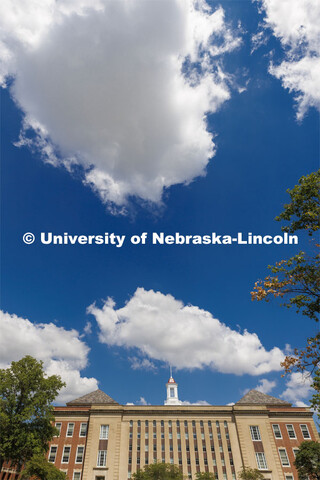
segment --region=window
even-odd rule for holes
[[[253,441],[259,441],[261,440],[260,431],[258,426],[250,426],[251,437]]]
[[[130,427],[134,426],[133,425],[133,421],[131,419],[129,423]]]
[[[200,423],[200,427],[203,427],[203,421],[201,419]]]
[[[68,423],[67,431],[67,435],[65,436],[70,437],[74,436],[73,435],[74,429],[74,423]]]
[[[169,433],[169,439],[170,439],[174,438],[172,437],[172,433]]]
[[[100,437],[98,438],[103,439],[108,439],[109,427],[109,425],[101,425],[100,428]]]
[[[228,426],[227,421],[224,421],[224,427],[227,428]]]
[[[148,439],[149,438],[149,434],[147,433],[145,433],[145,439]]]
[[[185,439],[188,439],[189,438],[188,433],[185,433]]]
[[[180,427],[180,422],[178,419],[176,422],[176,426],[179,427]]]
[[[288,424],[287,426],[286,424],[287,431],[290,439],[296,439],[296,436],[294,428],[292,424]]]
[[[286,450],[285,448],[281,448],[280,450],[279,448],[279,454],[282,465],[283,466],[290,466],[290,465]]]
[[[172,421],[170,420],[169,419],[168,424],[169,428],[173,427],[172,426]]]
[[[282,437],[281,431],[279,425],[277,424],[273,424],[272,426],[275,438],[277,439],[281,439]]]
[[[216,427],[219,428],[219,421],[216,421]]]
[[[64,446],[63,454],[62,458],[62,462],[60,463],[68,463],[69,461],[70,454],[71,448],[70,446]]]
[[[54,436],[59,437],[61,433],[61,426],[62,426],[61,422],[57,422],[56,424],[55,422],[55,427],[58,431],[57,435]]]
[[[58,447],[53,445],[50,447],[49,458],[48,456],[48,461],[54,463],[56,458],[57,450]]]
[[[303,424],[304,425],[300,425],[301,431],[304,439],[309,439],[311,438],[310,435],[307,425]]]
[[[140,427],[141,426],[141,422],[139,419],[137,422],[137,426]]]
[[[149,450],[148,445],[145,445],[145,451],[147,452]]]
[[[81,478],[81,472],[79,471],[74,471],[73,474],[73,480],[80,480]]]
[[[145,420],[145,427],[148,427],[148,420]]]
[[[105,450],[99,450],[98,453],[97,466],[106,466],[106,461],[107,451]]]
[[[84,450],[84,446],[78,446],[77,448],[76,459],[76,463],[81,463],[83,462]]]
[[[156,427],[156,420],[154,420],[153,423],[153,427]]]
[[[222,454],[223,450],[223,446],[219,446],[219,450]]]
[[[289,474],[291,475],[287,475],[285,476],[286,480],[294,480],[294,479],[293,475]]]
[[[177,433],[177,439],[181,439],[181,434],[179,433]]]
[[[80,431],[79,436],[81,437],[85,437],[87,433],[87,423],[81,423],[80,427]]]
[[[256,457],[257,465],[259,470],[265,470],[267,469],[267,465],[264,452],[256,452]]]
[[[293,448],[293,452],[295,459],[296,457],[296,456],[299,450],[298,448]]]
[[[154,433],[153,436],[154,439],[158,438],[157,437],[156,433]]]

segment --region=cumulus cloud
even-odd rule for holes
[[[88,363],[88,358],[89,348],[84,342],[80,340],[79,333],[75,330],[67,330],[52,323],[44,324],[46,323],[37,324],[13,314],[5,313],[0,310],[0,328],[1,332],[0,343],[0,368],[7,368],[12,361],[17,361],[26,355],[30,355],[44,362],[44,367],[47,375],[58,374],[67,385],[61,391],[57,401],[63,403],[94,390],[98,388],[98,381],[94,378],[82,377],[80,371],[86,367]]]
[[[160,292],[138,288],[132,297],[123,308],[116,309],[114,301],[110,298],[100,308],[94,304],[88,308],[88,313],[93,314],[99,326],[99,341],[108,345],[138,349],[140,355],[148,359],[159,360],[177,368],[200,369],[207,367],[225,373],[261,375],[274,370],[281,370],[280,363],[284,357],[282,351],[276,347],[268,351],[264,348],[256,334],[245,331],[241,333],[232,329],[212,316],[211,313],[196,306],[185,305],[171,295],[165,295]]]
[[[279,64],[270,64],[269,72],[281,81],[284,87],[294,93],[297,104],[297,118],[301,120],[310,106],[320,109],[320,7],[318,0],[279,0],[260,0],[261,8],[265,15],[264,20],[265,26],[271,29],[273,33],[280,41],[285,53],[285,59]],[[253,40],[262,41],[258,34]]]
[[[2,36],[0,49],[2,84],[10,77],[13,81],[9,91],[26,116],[18,145],[26,145],[41,152],[44,160],[57,166],[63,165],[70,170],[79,165],[83,167],[84,183],[91,186],[104,202],[122,212],[130,196],[136,196],[148,202],[160,202],[164,189],[178,183],[188,183],[198,176],[204,175],[208,161],[214,154],[213,134],[207,130],[206,114],[215,112],[230,96],[230,77],[224,71],[220,57],[240,46],[241,39],[226,22],[224,10],[220,7],[213,11],[204,0],[181,0],[142,2],[99,0],[65,0],[58,2],[51,0],[27,2],[3,0],[0,13]]]
[[[146,370],[153,371],[157,370],[157,368],[155,364],[148,359],[146,358],[140,359],[142,358],[134,357],[130,357],[129,360],[131,364],[131,368],[134,370]]]
[[[312,382],[312,379],[310,375],[297,372],[291,373],[287,382],[286,383],[286,388],[280,397],[298,406],[309,406],[304,402],[312,397],[312,390],[311,386]]]
[[[187,405],[199,406],[203,406],[210,405],[207,401],[203,400],[198,400],[198,401],[193,403],[188,401],[182,401],[181,404],[184,405],[189,406]]]
[[[266,379],[261,379],[258,384],[255,388],[255,390],[259,391],[266,394],[270,393],[275,387],[276,385],[276,381],[270,381]]]

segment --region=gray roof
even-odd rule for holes
[[[88,405],[104,405],[109,404],[118,405],[118,403],[109,396],[99,389],[97,389],[97,390],[78,398],[71,401],[66,404],[69,405],[81,405],[79,406]]]
[[[246,394],[237,402],[236,401],[236,405],[264,405],[285,406],[291,406],[291,404],[290,403],[272,396],[263,393],[253,389]]]

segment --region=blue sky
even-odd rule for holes
[[[319,168],[319,120],[311,66],[309,83],[292,77],[287,62],[294,64],[315,59],[312,19],[302,16],[297,3],[297,12],[305,23],[304,49],[296,50],[300,40],[293,12],[290,33],[281,12],[274,12],[273,1],[264,0],[259,14],[257,4],[246,1],[211,2],[211,15],[220,8],[220,14],[213,22],[202,11],[199,25],[213,29],[209,38],[196,38],[189,50],[180,38],[188,38],[185,15],[168,4],[171,15],[177,15],[178,34],[166,23],[167,13],[154,1],[153,7],[130,12],[131,23],[140,22],[148,43],[138,73],[129,57],[123,59],[123,52],[143,48],[136,30],[124,35],[126,16],[122,11],[108,11],[111,23],[97,4],[80,15],[75,2],[72,13],[58,12],[61,23],[57,27],[44,8],[31,19],[20,16],[13,21],[33,31],[34,37],[5,39],[14,60],[5,64],[6,84],[1,90],[2,136],[1,152],[2,240],[2,286],[1,305],[4,321],[1,366],[28,353],[43,359],[48,373],[62,373],[69,384],[60,401],[65,401],[99,387],[120,403],[145,401],[154,404],[163,404],[170,362],[179,385],[181,400],[222,404],[237,401],[245,390],[261,384],[264,392],[296,402],[307,402],[310,392],[306,383],[297,387],[297,377],[281,378],[277,360],[288,345],[302,347],[305,338],[315,333],[312,321],[274,303],[252,303],[250,293],[256,280],[267,275],[267,266],[302,249],[310,250],[309,240],[300,233],[299,246],[277,245],[131,245],[127,240],[122,248],[109,245],[40,245],[40,233],[91,235],[107,232],[130,236],[144,232],[158,232],[202,235],[213,232],[234,235],[238,232],[278,235],[282,226],[273,220],[289,199],[286,189],[294,186],[300,177]],[[159,85],[153,73],[159,69],[171,86],[171,64],[166,58],[180,49],[191,61],[196,81],[179,97],[180,90]],[[91,45],[87,36],[96,31],[96,52],[111,69],[91,71]],[[23,244],[23,233],[32,232],[37,238],[33,245]],[[162,106],[170,96],[181,106],[171,110]],[[254,52],[252,36],[261,30],[260,44]],[[159,30],[151,28],[158,8]],[[216,144],[213,158],[207,162],[212,141]],[[178,131],[190,125],[192,136]],[[278,67],[277,73],[270,70],[271,62]],[[119,22],[118,29],[112,27],[112,19]],[[194,96],[197,85],[204,88]],[[202,121],[203,113],[207,113],[205,127]],[[116,317],[119,329],[111,325]],[[104,303],[111,297],[116,304]],[[179,37],[179,25],[185,36]],[[166,40],[162,28],[168,28]],[[178,137],[181,144],[174,150]],[[107,10],[109,2],[101,2]]]

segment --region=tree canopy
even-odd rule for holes
[[[314,252],[311,256],[304,252],[300,252],[288,259],[281,260],[267,268],[273,273],[255,283],[254,289],[251,293],[252,300],[263,301],[269,301],[271,297],[279,298],[283,301],[282,305],[288,308],[295,307],[296,311],[318,322],[320,307],[320,262],[319,245],[311,238],[312,242],[310,250]],[[288,225],[282,227],[282,230],[293,233],[299,230],[304,230],[312,237],[320,228],[320,170],[301,178],[298,184],[291,190],[287,190],[292,201],[284,206],[284,211],[275,219],[279,221],[289,221]],[[320,414],[320,333],[307,339],[306,346],[300,350],[296,348],[292,355],[288,355],[282,364],[286,373],[296,371],[313,377],[312,387],[315,391],[310,404]]]
[[[142,469],[133,474],[132,477],[135,480],[183,480],[183,475],[181,471],[178,466],[172,464],[164,463],[157,463],[153,464],[147,465]]]
[[[56,432],[53,422],[53,410],[52,403],[60,390],[64,385],[59,376],[46,376],[43,369],[43,362],[37,360],[30,356],[26,356],[20,360],[12,363],[8,369],[0,369],[0,430],[1,434],[0,451],[0,468],[4,460],[9,461],[18,468],[30,460],[36,455],[44,454],[48,449],[49,442]]]
[[[35,477],[40,480],[66,480],[67,478],[66,474],[57,468],[44,457],[44,455],[35,455],[27,462],[24,468],[21,476],[21,480],[27,480],[30,478]]]
[[[263,480],[264,478],[262,472],[257,469],[256,469],[249,467],[242,467],[241,471],[239,472],[238,473],[237,477],[241,480]]]
[[[313,441],[305,441],[300,444],[298,452],[297,451],[295,461],[294,463],[297,469],[300,479],[308,478],[311,480],[320,480],[320,443]]]

